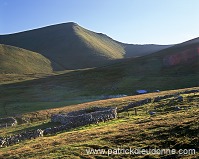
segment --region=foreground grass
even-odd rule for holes
[[[120,148],[139,148],[148,149],[152,148],[175,149],[177,150],[182,149],[195,149],[197,153],[193,155],[171,156],[176,159],[177,157],[186,159],[199,157],[198,149],[199,137],[199,106],[198,108],[199,100],[199,94],[185,94],[183,98],[191,97],[191,101],[187,102],[185,99],[184,102],[178,103],[176,104],[184,109],[178,111],[174,111],[171,106],[167,105],[169,100],[163,100],[157,103],[149,104],[139,107],[138,108],[138,115],[135,115],[133,109],[128,112],[123,112],[119,113],[119,118],[105,123],[101,123],[97,125],[90,125],[59,133],[53,136],[48,136],[27,141],[8,147],[0,149],[0,158],[16,158],[23,159],[30,158],[34,159],[55,158],[72,158],[70,159],[79,158],[145,158],[159,158],[162,156],[156,155],[126,155],[122,154],[118,155],[96,154],[87,154],[88,150],[97,149],[106,149],[104,150]],[[25,129],[30,129],[36,127],[41,127],[50,126],[48,121],[32,123],[32,125],[25,124],[20,127],[4,129],[4,135],[9,134],[16,133]],[[146,111],[152,110],[156,107],[157,114],[154,116],[150,116]]]
[[[117,121],[111,123],[90,126],[82,128],[82,130],[78,130],[69,132],[62,133],[55,136],[45,137],[36,139],[31,141],[27,141],[13,146],[1,149],[0,157],[5,158],[32,158],[36,159],[47,158],[116,158],[122,158],[120,157],[129,158],[142,158],[145,156],[113,155],[110,156],[97,154],[90,155],[86,154],[86,149],[97,149],[101,148],[101,149],[128,148],[171,148],[175,149],[188,148],[196,148],[198,141],[198,119],[197,115],[199,111],[198,109],[194,109],[186,112],[174,112],[170,114],[166,114],[158,116],[152,117],[147,117],[136,120],[130,117],[129,119]],[[193,158],[193,156],[182,156],[180,157],[184,158]],[[197,152],[195,157],[199,156]],[[160,156],[152,156],[158,158]]]

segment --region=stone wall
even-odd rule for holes
[[[123,107],[120,111],[120,112],[124,111],[128,111],[128,109],[133,108],[137,106],[141,106],[152,102],[158,102],[164,99],[173,98],[171,97],[175,98],[170,101],[176,101],[180,102],[183,101],[183,97],[179,95],[182,94],[186,94],[195,93],[199,92],[199,89],[194,89],[192,90],[187,90],[176,93],[166,95],[154,97],[155,98],[147,98],[142,100],[129,103],[128,105]]]
[[[123,107],[120,111],[120,112],[125,111],[129,110],[127,109],[133,108],[137,106],[141,106],[145,104],[151,103],[152,101],[152,99],[151,98],[147,98],[142,100],[129,103],[128,105]]]
[[[38,137],[42,137],[44,135],[56,134],[57,133],[66,130],[70,130],[71,128],[75,128],[79,126],[83,126],[84,125],[97,123],[103,121],[111,120],[112,119],[117,118],[117,108],[107,108],[94,107],[86,109],[85,109],[78,111],[71,112],[67,114],[59,114],[53,115],[51,119],[53,123],[54,122],[59,122],[63,125],[51,127],[43,129],[37,129],[35,130],[22,132],[18,134],[4,137],[0,137],[0,147],[4,147],[16,144],[22,141],[30,139],[34,139]]]
[[[43,133],[44,131],[40,129],[36,129],[38,130],[26,131],[19,134],[9,136],[5,137],[0,137],[0,147],[3,147],[13,145],[25,140],[32,139],[34,139],[38,137],[43,136]]]
[[[68,125],[67,126],[72,128],[80,126],[82,126],[90,124],[95,124],[99,122],[104,122],[112,119],[117,118],[117,108],[113,108],[107,107],[109,108],[97,107],[93,107],[91,108],[85,109],[68,113],[69,114],[60,114],[52,115],[51,120],[53,122],[59,122],[64,125]]]
[[[17,125],[17,120],[15,118],[11,117],[6,117],[8,118],[0,118],[0,128],[11,126]]]

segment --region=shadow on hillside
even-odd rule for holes
[[[43,129],[47,128],[62,125],[60,123],[48,122],[49,123],[44,123],[40,125],[34,126],[30,126],[30,127],[22,129],[15,131],[13,131],[14,134],[18,134],[22,132],[34,130],[41,129]],[[29,124],[31,125],[31,123]]]

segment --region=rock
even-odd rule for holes
[[[173,108],[175,109],[173,110],[178,111],[183,109],[178,106],[177,106]]]
[[[174,99],[178,102],[182,102],[183,101],[183,97],[181,96],[179,96]]]
[[[0,147],[3,147],[5,145],[6,141],[6,139],[1,137],[0,138]]]
[[[173,97],[175,95],[172,94],[168,94],[170,95],[158,96],[153,99],[153,102],[159,102],[161,100]]]
[[[155,115],[156,113],[157,112],[149,111],[150,116],[151,115]]]

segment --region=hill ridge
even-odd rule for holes
[[[129,47],[130,44],[127,45],[119,42],[102,33],[98,33],[88,30],[73,22],[68,23],[63,23],[44,27],[27,31],[17,33],[13,34],[4,35],[0,35],[0,43],[18,47],[37,52],[45,56],[51,61],[54,71],[76,69],[81,69],[86,68],[103,66],[111,63],[115,60],[129,57],[133,57],[142,56],[168,47],[170,46],[163,46],[149,45],[151,46],[132,45]]]
[[[4,34],[0,35],[0,36],[4,36],[13,35],[24,33],[32,31],[36,31],[42,29],[44,29],[52,27],[56,27],[62,25],[72,25],[70,26],[79,25],[77,23],[73,22],[65,22],[61,23],[55,24],[43,26],[36,28],[34,28],[26,30],[16,32]]]

